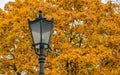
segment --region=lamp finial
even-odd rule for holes
[[[43,18],[42,11],[40,8],[39,13],[39,18]]]

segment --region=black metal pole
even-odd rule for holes
[[[39,58],[40,70],[39,75],[44,75],[44,64],[45,60],[44,49],[44,45],[42,44],[40,44],[40,53]]]

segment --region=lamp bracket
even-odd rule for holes
[[[48,55],[52,50],[49,44],[39,43],[40,44],[34,44],[32,45],[34,49],[36,54],[39,55],[41,55],[39,53],[40,49],[40,46],[41,44],[44,45],[44,48],[47,49],[47,52],[45,56],[49,56]],[[34,47],[37,45],[39,46],[39,48]],[[46,45],[48,47],[45,48]]]

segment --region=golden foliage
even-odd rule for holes
[[[102,0],[17,0],[14,2],[10,2],[6,4],[4,8],[5,10],[0,9],[0,74],[11,75],[20,75],[21,72],[24,71],[26,72],[26,75],[38,75],[39,68],[38,59],[38,58],[34,51],[31,47],[32,40],[31,40],[27,19],[33,20],[37,17],[39,8],[43,10],[43,14],[47,19],[51,19],[52,17],[55,19],[54,23],[53,36],[52,34],[51,44],[52,52],[46,57],[45,68],[45,75],[120,75],[120,20],[120,5],[116,3],[113,3],[110,1],[106,3],[105,4],[100,1]]]

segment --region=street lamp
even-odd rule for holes
[[[52,32],[53,26],[53,18],[50,20],[45,20],[47,19],[43,17],[42,12],[40,9],[39,13],[39,17],[32,21],[28,20],[30,32],[31,32],[32,42],[33,40],[33,46],[37,55],[39,55],[40,70],[39,74],[40,72],[40,75],[44,75],[44,68],[45,56],[44,49],[50,49],[50,45],[49,47]]]

